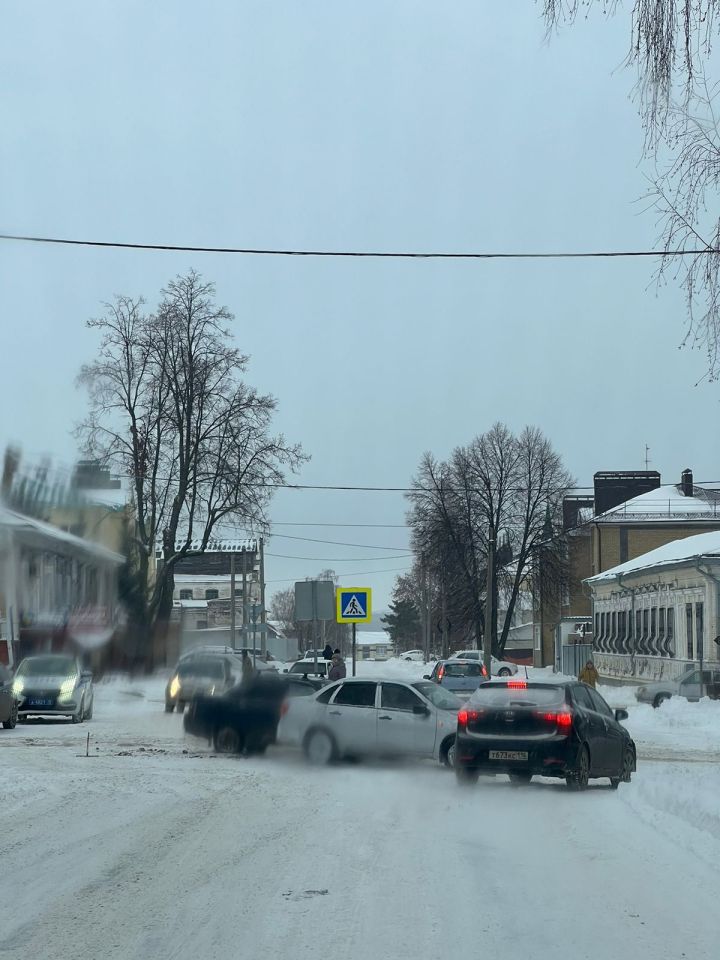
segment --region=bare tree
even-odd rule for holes
[[[505,425],[497,423],[486,433],[453,452],[447,464],[440,464],[426,454],[409,496],[414,506],[409,516],[415,551],[422,550],[462,588],[463,602],[454,601],[473,625],[478,640],[489,628],[495,655],[502,655],[522,590],[530,592],[534,555],[542,544],[554,541],[551,528],[560,521],[562,499],[573,481],[550,443],[537,428],[527,427],[516,437]],[[488,556],[488,533],[492,525],[500,546],[495,554],[496,590],[492,623],[485,625],[485,602]],[[500,630],[498,618],[502,594],[504,615]]]
[[[720,30],[720,0],[633,0],[629,14],[630,46],[626,62],[637,70],[636,91],[642,123],[646,132],[645,153],[655,160],[656,170],[648,197],[658,217],[662,258],[656,277],[660,284],[671,278],[680,283],[685,291],[688,323],[684,343],[706,350],[708,375],[715,380],[720,374],[720,217],[717,202],[720,173],[720,135],[716,118],[717,87],[708,77],[713,43]],[[542,0],[543,15],[550,30],[596,8],[608,16],[627,12],[628,8],[614,0]]]
[[[172,605],[173,569],[182,556],[205,551],[225,520],[243,523],[246,528],[262,530],[266,527],[266,509],[276,485],[284,480],[284,468],[296,469],[304,457],[299,447],[269,433],[276,402],[272,396],[260,394],[242,380],[249,360],[232,343],[228,325],[233,318],[227,309],[216,304],[214,287],[193,271],[170,282],[155,313],[145,313],[143,300],[120,296],[106,306],[105,315],[87,324],[101,333],[98,358],[81,369],[79,381],[89,393],[89,414],[77,430],[88,452],[131,478],[136,514],[135,543],[139,580],[145,587],[142,620],[134,629],[150,628],[168,617]],[[159,542],[163,544],[163,563],[152,577],[152,558]]]

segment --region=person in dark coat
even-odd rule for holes
[[[323,658],[328,661],[332,659],[333,655],[333,651],[331,645],[327,642],[323,651]]]
[[[342,679],[346,677],[346,668],[345,663],[339,653],[335,653],[332,657],[330,669],[328,673],[328,679],[331,681]]]
[[[251,683],[255,673],[255,669],[247,650],[243,650],[242,653],[241,665],[242,673],[242,684],[246,686]]]

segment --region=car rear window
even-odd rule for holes
[[[480,686],[472,696],[472,703],[484,706],[502,706],[511,702],[518,704],[537,705],[543,706],[560,703],[565,700],[565,687],[548,685],[536,686],[529,685],[489,683]]]
[[[476,677],[481,675],[481,668],[479,663],[451,663],[449,662],[444,665],[444,676],[451,677]]]

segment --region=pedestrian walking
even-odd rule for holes
[[[598,672],[591,659],[587,661],[587,662],[580,672],[578,677],[579,681],[583,682],[594,688],[596,687],[599,676]]]
[[[332,656],[330,669],[328,675],[328,679],[331,681],[339,680],[346,677],[346,668],[344,660],[339,653],[336,653]]]

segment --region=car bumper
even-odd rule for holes
[[[23,704],[18,707],[18,717],[39,716],[72,716],[77,714],[80,708],[80,704],[74,701],[66,704],[54,704],[53,706],[41,705],[31,705]]]
[[[481,742],[458,735],[456,742],[455,765],[486,773],[505,773],[522,772],[551,777],[564,777],[568,771],[573,768],[577,757],[578,744],[568,737],[559,737],[538,741],[483,738]],[[491,753],[502,754],[527,754],[527,757],[517,758],[509,757],[491,758]]]

